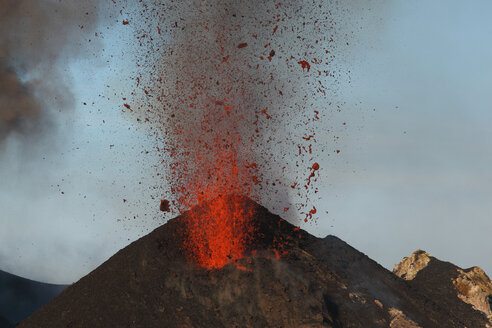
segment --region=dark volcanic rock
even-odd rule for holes
[[[19,322],[23,320],[61,293],[67,286],[61,285],[55,285],[38,282],[27,279],[1,271],[0,272],[0,318],[3,317],[10,322]],[[0,321],[0,327],[3,327]]]
[[[249,200],[241,199],[245,204],[256,208],[255,223],[259,230],[248,256],[236,263],[231,263],[219,270],[208,271],[188,263],[180,248],[183,224],[187,215],[174,219],[120,251],[98,268],[67,289],[50,303],[22,323],[19,327],[249,327],[444,327],[479,327],[475,323],[486,324],[482,314],[471,309],[468,316],[460,317],[450,311],[431,295],[393,274],[337,238],[331,236],[319,239],[297,228]],[[284,254],[278,259],[274,249]]]

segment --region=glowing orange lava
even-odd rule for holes
[[[242,52],[247,46],[246,42],[238,44],[228,37],[229,31],[227,27],[218,24],[195,32],[202,33],[203,40],[215,40],[209,47],[195,48],[187,42],[180,43],[180,57],[176,65],[180,65],[180,74],[173,91],[173,102],[170,107],[181,115],[171,116],[168,125],[171,132],[169,145],[172,160],[170,166],[169,185],[176,200],[177,207],[182,212],[191,209],[186,215],[185,238],[182,246],[189,259],[203,267],[210,269],[216,269],[242,257],[252,236],[254,229],[251,224],[252,210],[247,208],[240,200],[242,196],[253,197],[252,190],[259,180],[256,174],[258,169],[251,165],[252,160],[251,121],[255,114],[255,109],[245,105],[248,89],[244,80],[236,81],[238,76],[244,75],[241,70]]]
[[[251,241],[254,231],[254,227],[250,224],[251,219],[254,214],[254,209],[247,207],[245,203],[241,199],[236,196],[222,196],[212,201],[203,203],[188,214],[186,224],[187,233],[184,245],[189,255],[194,262],[207,269],[217,269],[221,268],[228,263],[242,258],[246,250],[247,246]]]
[[[195,175],[196,179],[189,179],[187,187],[187,191],[182,199],[184,203],[189,202],[188,206],[199,205],[186,213],[186,236],[183,246],[189,258],[199,265],[208,269],[217,269],[232,261],[240,259],[243,255],[254,233],[254,228],[251,222],[254,212],[239,195],[247,195],[250,191],[251,182],[247,173],[248,168],[244,166],[239,166],[234,152],[218,148],[214,148],[213,156],[209,157],[200,156],[206,154],[197,154],[200,158],[199,163],[210,172],[208,179],[201,179],[202,175]]]

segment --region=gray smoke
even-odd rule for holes
[[[97,18],[97,0],[70,1],[40,0],[0,0],[0,142],[9,135],[13,133],[25,136],[40,131],[52,121],[51,116],[56,110],[60,110],[70,107],[71,97],[67,84],[69,79],[56,65],[60,60],[76,55],[83,54],[82,48],[87,42],[93,26]]]

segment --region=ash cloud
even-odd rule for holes
[[[0,0],[0,143],[9,135],[27,136],[43,131],[43,127],[53,122],[52,115],[58,110],[60,111],[70,107],[72,99],[68,88],[69,80],[66,73],[62,72],[58,64],[60,60],[84,53],[82,45],[86,43],[97,19],[98,0],[70,1],[40,0]]]

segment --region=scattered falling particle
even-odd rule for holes
[[[160,210],[164,212],[170,212],[170,202],[167,200],[161,200],[160,206]]]
[[[169,186],[169,201],[161,200],[160,211],[169,212],[171,202],[180,213],[228,194],[244,195],[268,203],[268,197],[281,192],[283,187],[293,194],[293,202],[274,204],[287,212],[285,216],[305,215],[316,201],[316,183],[320,165],[313,161],[318,149],[330,149],[329,145],[315,146],[324,139],[315,140],[314,134],[322,123],[318,122],[332,108],[336,111],[336,104],[325,100],[329,94],[329,80],[341,74],[333,60],[337,43],[333,42],[331,36],[338,37],[334,24],[337,17],[331,14],[329,5],[315,5],[311,8],[294,9],[272,3],[264,16],[252,6],[252,11],[238,12],[227,2],[218,2],[213,11],[204,6],[192,16],[174,22],[176,16],[168,12],[153,25],[148,16],[151,5],[143,5],[142,19],[131,18],[132,26],[138,24],[134,35],[144,50],[137,59],[137,65],[143,69],[134,79],[135,89],[131,94],[135,101],[133,107],[124,104],[140,122],[145,122],[160,140],[155,148],[163,162],[155,168],[160,171],[157,190],[164,185]],[[187,250],[194,259],[208,267],[224,263],[214,253],[220,254],[226,262],[240,256],[240,248],[228,241],[243,242],[238,232],[226,231],[236,223],[247,223],[248,212],[242,214],[232,205],[218,200],[206,211],[220,218],[202,221],[197,217],[190,220],[188,228]],[[160,34],[167,35],[169,28],[175,29],[176,42],[168,49],[157,54],[152,49],[163,40]],[[229,12],[217,25],[211,25],[210,15],[225,10]],[[299,20],[300,15],[310,15],[315,24],[305,24]],[[280,159],[272,156],[278,144],[278,150],[286,150]],[[298,133],[293,137],[282,138],[295,126]],[[315,65],[317,74],[304,74],[299,70],[310,73],[311,63]],[[324,64],[329,65],[330,72],[321,68]],[[285,49],[286,39],[293,44]],[[163,4],[170,11],[179,10]],[[169,174],[161,175],[168,167]],[[230,215],[221,215],[224,209]],[[269,64],[275,57],[275,65]],[[224,227],[219,233],[217,226]],[[284,254],[279,247],[278,254]]]
[[[307,68],[307,72],[309,72],[311,67],[309,63],[307,61],[303,60],[304,61],[299,61],[298,64],[299,64],[302,66],[303,72],[305,68],[306,70]]]

